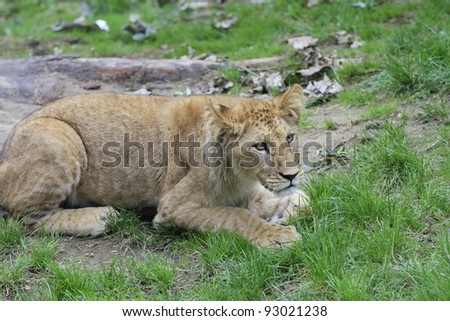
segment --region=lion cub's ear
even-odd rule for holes
[[[282,117],[291,125],[297,125],[300,119],[303,107],[304,101],[304,96],[302,87],[298,84],[294,84],[293,86],[282,94],[276,97],[274,97],[273,102],[274,104],[281,112]]]
[[[231,109],[225,105],[213,103],[210,99],[209,107],[213,114],[220,123],[225,127],[229,127],[229,128],[233,127],[233,123],[231,117]]]
[[[243,124],[237,121],[237,116],[235,112],[230,107],[220,104],[214,103],[211,99],[209,102],[209,107],[207,113],[208,121],[210,129],[215,137],[216,139],[226,133],[233,135],[239,135],[243,130]]]

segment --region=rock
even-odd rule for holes
[[[34,84],[35,88],[34,93],[34,103],[40,105],[44,105],[48,103],[62,98],[70,95],[71,90],[77,90],[73,87],[78,87],[73,84],[71,78],[63,74],[56,72],[54,72],[49,74],[45,74],[40,77],[36,77]]]
[[[99,83],[89,83],[81,87],[84,89],[87,90],[97,90],[101,88],[101,84]]]
[[[122,58],[92,58],[60,57],[46,56],[48,57],[38,57],[0,60],[0,97],[17,102],[33,104],[44,104],[64,96],[82,93],[83,86],[88,82],[98,83],[107,91],[112,86],[116,88],[132,83],[138,83],[143,84],[156,81],[170,81],[199,80],[204,73],[223,67],[222,63],[211,61],[192,60],[183,61],[167,59],[159,60],[145,59],[137,60]],[[105,82],[110,84],[111,86],[106,86]]]
[[[14,59],[0,59],[0,150],[7,136],[15,124],[40,106],[64,97],[81,94],[86,94],[86,90],[96,90],[100,92],[111,92],[124,93],[128,87],[139,88],[146,84],[146,89],[134,93],[137,94],[151,94],[152,91],[147,89],[154,87],[157,94],[167,94],[172,95],[178,88],[187,88],[182,94],[197,93],[197,89],[186,87],[192,82],[200,82],[202,76],[206,73],[224,66],[224,63],[191,59],[184,61],[166,59],[161,60],[143,59],[136,60],[123,58],[82,58],[63,56],[42,56],[37,57]],[[170,82],[170,87],[164,84]]]
[[[0,98],[0,152],[2,149],[4,141],[5,142],[8,135],[16,123],[22,119],[32,111],[38,107],[38,106],[30,104],[20,103],[15,102],[8,100]]]
[[[275,56],[273,57],[267,57],[250,59],[237,61],[236,64],[237,65],[241,67],[248,68],[255,68],[263,66],[267,66],[271,67],[275,64],[283,62],[286,58],[287,57],[281,56]]]

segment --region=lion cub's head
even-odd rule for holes
[[[284,93],[270,101],[263,101],[252,99],[221,97],[211,100],[207,126],[209,130],[210,138],[222,144],[225,149],[226,166],[232,169],[235,174],[247,180],[258,181],[267,188],[278,193],[288,193],[297,187],[303,175],[300,163],[300,148],[298,127],[304,100],[302,87],[295,85]]]

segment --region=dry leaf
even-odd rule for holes
[[[343,45],[348,46],[353,49],[361,47],[364,43],[365,42],[361,41],[358,35],[352,34],[346,31],[338,31],[335,36],[335,40],[337,45]]]
[[[203,60],[213,62],[218,62],[219,60],[217,56],[213,54],[209,55]]]
[[[307,4],[307,7],[310,8],[319,4],[324,3],[329,3],[333,0],[309,0]]]
[[[106,21],[101,19],[97,20],[96,19],[95,23],[100,30],[104,31],[109,32],[109,27]]]
[[[152,36],[156,34],[156,30],[153,27],[146,23],[140,20],[138,16],[134,15],[131,15],[128,23],[124,28],[124,30],[132,35],[132,39],[136,41],[140,41]]]
[[[283,78],[280,72],[276,72],[268,74],[265,80],[267,89],[279,89],[284,87],[284,83]]]
[[[307,7],[310,8],[321,3],[321,0],[309,0],[307,4]]]
[[[137,90],[133,91],[126,91],[126,94],[133,95],[142,95],[147,96],[152,95],[152,91],[149,91],[145,86]]]
[[[214,76],[208,83],[209,87],[210,87],[206,94],[210,94],[223,93],[230,89],[234,86],[234,82],[228,81],[225,77],[221,76]]]
[[[213,20],[213,25],[216,29],[227,30],[229,29],[236,24],[238,20],[236,16],[232,13],[228,13],[218,12]]]
[[[107,32],[109,31],[109,27],[106,21],[100,19],[95,22],[96,23],[90,24],[86,24],[85,19],[83,16],[80,17],[74,20],[74,22],[68,22],[61,20],[56,25],[51,28],[53,32],[58,32],[66,30],[79,29],[89,31],[93,31],[98,30]]]
[[[197,51],[193,48],[194,47],[188,46],[188,56],[189,58],[193,58],[195,56],[196,52]]]
[[[306,95],[310,98],[323,101],[328,99],[329,97],[334,96],[341,92],[344,88],[335,80],[331,81],[327,75],[325,74],[323,79],[319,81],[310,81],[304,91]]]
[[[301,36],[303,37],[299,37],[291,38],[287,40],[289,44],[295,48],[297,50],[303,50],[309,47],[315,46],[317,44],[318,40],[319,39],[308,36]]]
[[[350,48],[355,49],[360,47],[364,45],[366,43],[363,41],[355,40],[350,46]]]
[[[192,10],[197,10],[204,9],[210,7],[211,4],[207,1],[203,1],[189,2],[187,3],[183,1],[180,1],[180,9],[181,11]]]
[[[318,65],[305,69],[299,70],[298,73],[303,77],[308,78],[312,77],[317,74],[321,72],[325,69],[329,69],[332,68],[328,65]]]
[[[317,47],[311,47],[306,49],[302,52],[305,56],[305,65],[307,68],[297,71],[301,76],[307,78],[313,78],[319,73],[327,69],[332,69],[335,65],[336,57],[336,53],[334,50],[331,56],[323,56],[321,50]]]
[[[250,92],[254,94],[260,94],[269,92],[274,89],[284,89],[285,85],[284,84],[284,78],[280,72],[266,73],[268,72],[261,72],[250,77],[250,84],[247,84],[251,87]]]
[[[354,2],[356,3],[352,3],[351,6],[358,8],[363,9],[367,8],[367,4],[363,2]]]
[[[353,38],[352,34],[351,34],[346,31],[338,31],[335,36],[336,44],[339,45],[345,45],[350,44],[353,42]]]
[[[178,91],[173,94],[176,96],[190,96],[194,93],[193,92],[190,87],[185,87],[185,89],[183,90]]]

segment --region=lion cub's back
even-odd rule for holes
[[[164,122],[174,105],[173,98],[165,97],[141,96],[110,94],[93,94],[68,97],[50,104],[35,112],[26,119],[24,123],[35,118],[48,117],[60,120],[71,126],[79,135],[91,155],[100,150],[105,143],[112,142],[123,143],[126,136],[132,141],[148,142],[160,139],[161,131],[161,122]]]
[[[126,128],[129,126],[137,125],[144,121],[148,122],[152,120],[159,109],[169,102],[171,98],[163,97],[138,96],[114,94],[93,94],[89,95],[84,95],[68,97],[57,101],[50,104],[33,113],[28,119],[43,117],[49,117],[61,120],[70,125],[81,134],[83,134],[83,129],[88,129],[95,128],[97,134],[104,131],[108,131],[117,126]]]
[[[180,131],[179,127],[190,128],[199,128],[198,123],[202,108],[197,103],[195,109],[188,99],[164,97],[120,95],[114,94],[93,94],[89,95],[69,97],[55,102],[35,112],[17,126],[25,126],[28,121],[43,117],[55,118],[68,124],[78,133],[86,150],[88,165],[87,170],[83,172],[80,183],[74,194],[74,199],[100,204],[129,207],[138,206],[154,206],[160,197],[162,177],[165,177],[165,168],[149,168],[145,162],[142,167],[139,148],[135,147],[136,143],[146,148],[149,142],[155,143],[155,148],[159,148],[158,142],[170,140],[174,133]],[[129,157],[125,156],[126,145],[130,153]],[[105,147],[109,143],[110,147],[105,154]],[[114,164],[117,159],[121,160],[119,164]],[[110,158],[111,152],[117,157]],[[192,114],[199,114],[195,118]],[[186,121],[189,117],[193,121]]]

